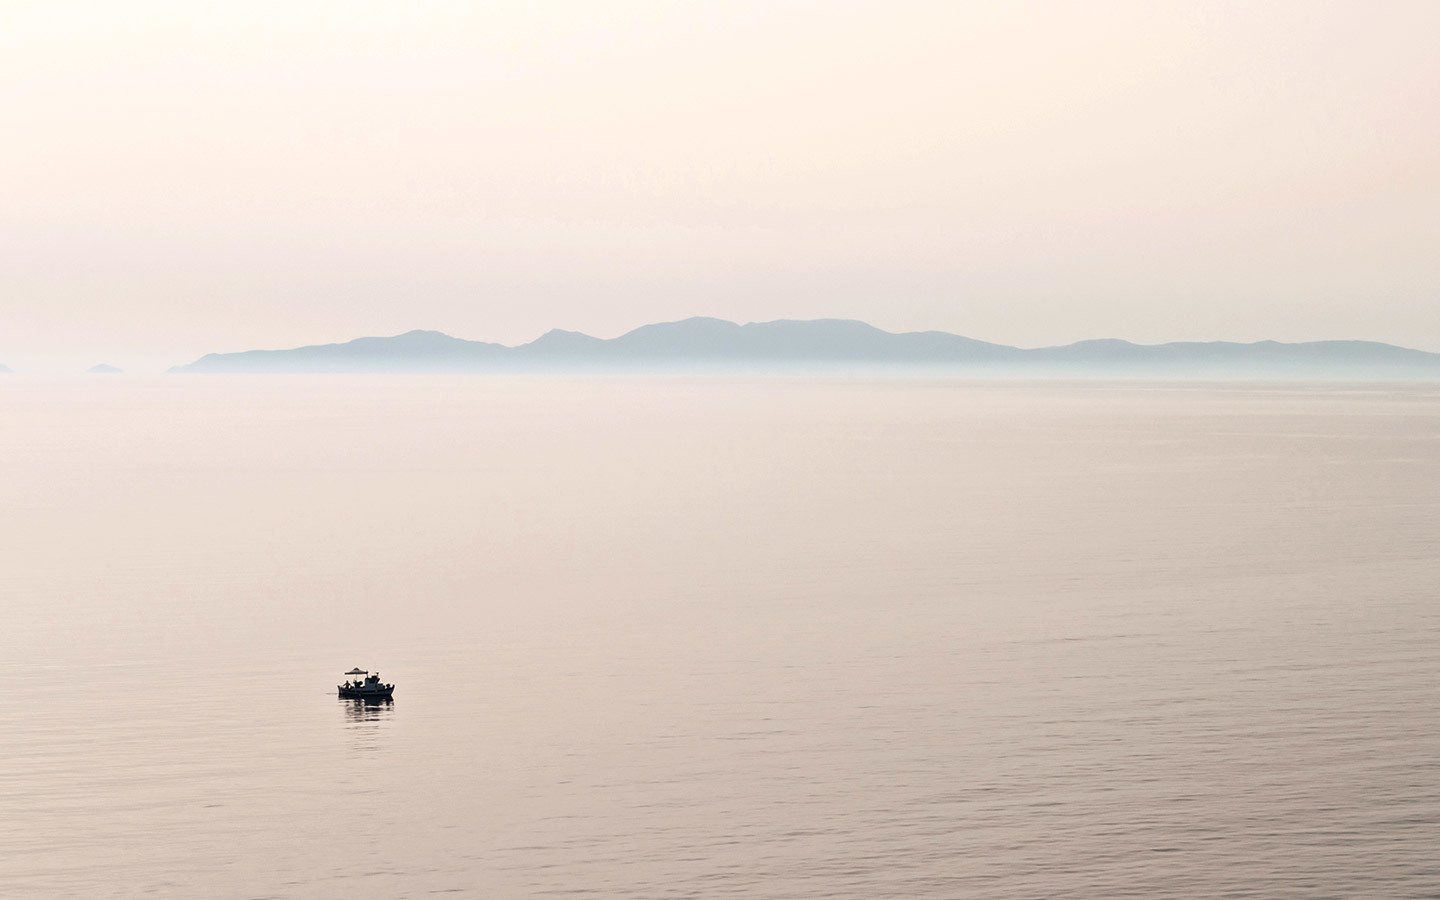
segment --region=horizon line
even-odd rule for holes
[[[419,327],[393,333],[364,333],[346,338],[276,346],[204,351],[187,362],[173,363],[158,372],[162,374],[191,365],[208,357],[253,353],[282,353],[322,347],[340,347],[364,340],[390,340],[418,334],[435,335],[452,340],[513,350],[529,346],[552,334],[574,335],[600,342],[614,341],[646,328],[672,326],[692,322],[709,322],[741,328],[764,325],[838,323],[863,326],[876,332],[892,336],[931,334],[958,338],[1006,350],[1033,351],[1055,350],[1087,345],[1107,344],[1151,349],[1179,346],[1223,346],[1254,347],[1268,345],[1283,347],[1336,344],[1356,344],[1386,347],[1439,357],[1440,352],[1391,342],[1366,338],[1332,337],[1295,340],[1268,338],[1245,340],[1226,338],[1200,339],[1174,339],[1146,342],[1116,337],[1082,338],[1067,342],[1031,345],[1007,344],[936,328],[891,331],[861,319],[836,317],[792,318],[740,321],[707,315],[694,315],[685,317],[638,324],[610,337],[598,337],[587,332],[555,326],[528,340],[510,344],[457,335],[440,329]],[[83,368],[44,374],[144,374],[122,368],[117,372],[101,372],[111,365],[103,360]],[[5,357],[0,355],[0,374],[28,374],[9,366]]]

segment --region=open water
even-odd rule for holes
[[[472,378],[15,378],[0,387],[0,897],[375,898],[436,895],[496,897],[1423,897],[1440,892],[1440,387],[1069,384],[891,380],[599,380]],[[393,705],[368,707],[336,699],[339,673],[358,664],[399,685]]]

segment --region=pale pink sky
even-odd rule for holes
[[[151,371],[216,350],[285,346],[425,328],[514,344],[557,326],[609,336],[643,323],[702,314],[745,320],[831,316],[861,318],[893,330],[936,328],[1025,346],[1112,335],[1136,340],[1360,337],[1440,349],[1440,2],[1159,3],[663,2],[74,2],[14,0],[0,7],[0,362],[27,371],[70,371],[101,361]]]

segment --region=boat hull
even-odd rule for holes
[[[338,696],[342,698],[359,699],[391,699],[394,691],[393,687],[378,689],[359,689],[338,687]]]

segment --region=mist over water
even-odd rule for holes
[[[448,891],[487,896],[1430,896],[1439,891],[1440,761],[1434,726],[1440,659],[1440,389],[1431,387],[989,383],[895,379],[195,378],[11,379],[0,385],[0,675],[0,896],[396,897]],[[334,684],[356,664],[398,685],[393,706],[367,707],[336,699]]]

